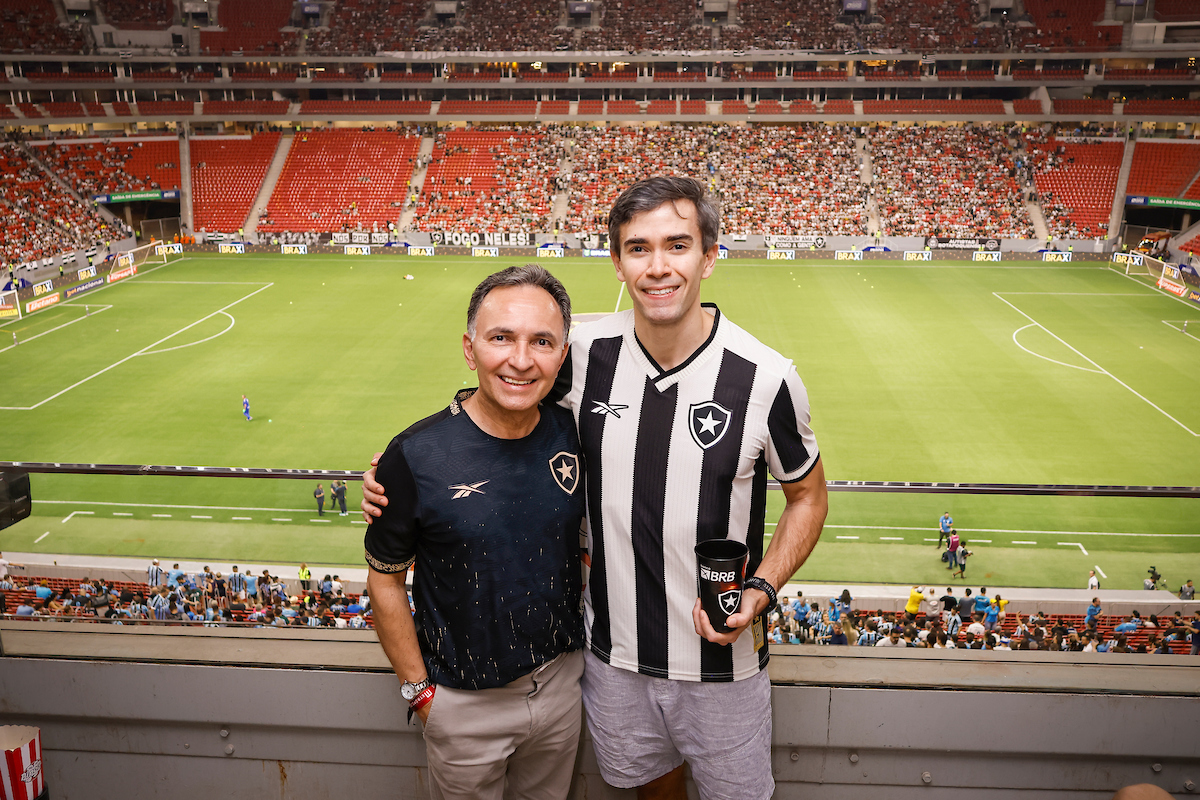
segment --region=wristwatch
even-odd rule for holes
[[[776,591],[769,582],[764,579],[757,576],[752,576],[744,580],[744,589],[756,589],[766,594],[768,601],[768,606],[764,609],[763,613],[770,613],[778,604]]]
[[[406,681],[402,684],[401,691],[402,698],[407,702],[410,703],[423,691],[430,686],[430,680],[427,678],[417,683],[413,683]]]

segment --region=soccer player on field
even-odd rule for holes
[[[584,595],[588,643],[582,687],[590,731],[603,778],[615,787],[638,787],[639,798],[686,798],[683,763],[686,759],[703,798],[768,798],[772,795],[770,683],[767,674],[767,616],[775,604],[775,591],[805,562],[819,538],[828,507],[824,474],[810,420],[807,393],[792,363],[722,316],[716,306],[700,302],[700,284],[712,273],[718,254],[719,209],[702,184],[692,179],[657,177],[639,182],[622,193],[611,210],[608,227],[612,262],[635,308],[575,329],[557,390],[575,417],[587,463],[590,576]],[[749,545],[748,577],[740,611],[724,620],[731,633],[715,632],[696,595],[695,543],[710,538],[732,538]],[[767,471],[782,483],[786,506],[765,554],[764,545]],[[363,511],[369,520],[378,514],[382,490],[370,471],[365,475]]]
[[[243,394],[242,401],[243,415],[247,421],[251,421],[253,419],[250,413],[250,404],[248,398]]]

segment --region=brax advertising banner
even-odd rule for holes
[[[513,232],[491,233],[472,232],[466,233],[435,231],[430,234],[432,243],[436,246],[440,245],[466,247],[489,246],[503,246],[530,247],[536,244],[535,234],[530,232]]]
[[[926,237],[926,246],[932,249],[960,249],[977,250],[981,248],[987,251],[1000,251],[1000,239],[990,238],[964,238]]]

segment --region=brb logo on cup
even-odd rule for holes
[[[702,564],[699,567],[701,579],[718,583],[730,583],[737,580],[737,573],[733,571],[721,571],[713,570],[706,565]]]

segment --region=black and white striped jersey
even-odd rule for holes
[[[767,471],[783,483],[801,480],[814,468],[820,454],[810,424],[808,396],[792,362],[724,318],[713,304],[703,306],[715,317],[710,337],[683,365],[662,371],[636,338],[632,310],[578,327],[571,335],[571,354],[560,375],[558,391],[576,419],[588,470],[588,549],[590,572],[585,591],[585,621],[591,651],[611,665],[651,676],[694,681],[732,681],[752,676],[765,667],[768,659],[764,617],[759,619],[731,647],[712,644],[695,634],[691,613],[697,594],[694,544],[705,539],[726,537],[746,542],[750,552],[747,575],[754,574],[763,554]]]

